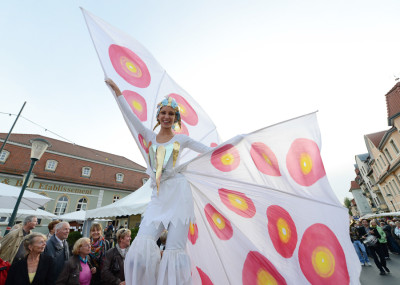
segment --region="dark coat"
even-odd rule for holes
[[[53,258],[54,259],[55,271],[55,279],[57,279],[62,270],[63,270],[64,264],[69,258],[69,250],[68,245],[64,247],[61,246],[54,235],[47,241],[47,243],[44,254],[49,256]]]
[[[101,278],[102,284],[107,285],[119,285],[123,281],[125,281],[124,272],[124,260],[121,255],[116,248],[112,248],[106,252],[106,255],[101,273]]]
[[[82,269],[80,262],[79,256],[75,255],[74,255],[66,262],[63,270],[59,276],[57,280],[56,285],[78,285],[80,284],[79,280],[79,276]],[[88,258],[88,264],[91,269],[93,267],[92,266]]]
[[[13,263],[9,270],[5,285],[55,285],[55,275],[53,259],[51,257],[41,254],[38,265],[37,270],[32,283],[29,282],[27,258],[21,259]]]

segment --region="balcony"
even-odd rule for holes
[[[378,186],[375,185],[371,187],[372,191],[375,193],[381,193],[381,192]]]
[[[380,204],[379,208],[384,211],[387,212],[389,209],[387,205],[385,204]]]
[[[372,207],[371,209],[373,213],[377,213],[378,212],[378,208]]]

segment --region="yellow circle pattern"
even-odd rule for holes
[[[231,153],[227,153],[223,155],[222,154],[221,161],[224,165],[232,165],[234,161],[234,157]]]
[[[241,197],[235,194],[227,194],[227,196],[230,202],[234,207],[244,211],[248,209],[248,205],[246,201]]]
[[[191,223],[190,222],[190,227],[189,228],[191,236],[192,235],[194,235],[195,229],[194,225]]]
[[[330,277],[334,272],[335,268],[335,259],[333,255],[329,249],[320,245],[313,250],[312,257],[312,261],[313,267],[316,273],[321,276],[321,277],[326,278]]]
[[[300,167],[303,174],[306,175],[310,173],[312,169],[313,166],[311,157],[310,156],[308,153],[302,153],[300,156]]]
[[[212,216],[212,219],[214,223],[220,230],[225,228],[225,221],[223,217],[219,214],[218,213],[214,213]]]
[[[127,61],[125,64],[128,69],[129,70],[134,73],[138,73],[136,72],[138,71],[135,65],[131,62]]]
[[[267,271],[263,269],[260,269],[257,273],[257,285],[276,285],[278,284],[275,278]]]
[[[263,153],[262,155],[264,159],[268,164],[272,166],[272,163],[268,156]]]
[[[289,242],[291,235],[291,231],[289,226],[285,219],[281,218],[279,218],[276,225],[277,225],[279,237],[282,242],[285,243]]]
[[[140,113],[143,109],[142,103],[141,105],[138,101],[134,100],[132,102],[132,107],[133,105],[134,109],[138,110]]]

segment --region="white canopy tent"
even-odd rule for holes
[[[86,211],[82,210],[78,211],[77,211],[64,214],[57,217],[59,220],[68,221],[85,221],[86,217]]]
[[[147,206],[151,199],[152,189],[150,186],[151,184],[150,179],[140,188],[131,194],[127,196],[112,204],[102,207],[86,211],[86,220],[84,226],[83,232],[84,236],[89,236],[88,230],[90,227],[92,220],[102,218],[113,218],[119,216],[142,214],[144,213]]]
[[[390,216],[400,216],[400,211],[396,212],[383,213],[377,214],[367,214],[359,218],[362,219],[368,219],[381,217]]]
[[[150,187],[151,183],[149,179],[141,188],[140,188],[131,194],[123,198],[112,204],[102,207],[86,211],[86,219],[109,218],[119,216],[143,214],[151,198],[152,188]]]
[[[6,208],[4,209],[14,208],[22,188],[9,185],[0,182],[0,208]],[[19,209],[28,209],[35,210],[48,202],[52,199],[43,195],[40,195],[33,192],[28,191],[24,191],[22,199],[19,206]]]
[[[55,219],[58,217],[57,216],[49,212],[39,209],[34,210],[30,209],[18,209],[17,216],[16,214],[16,219],[19,219],[24,218],[27,216],[33,215],[37,217],[39,219]],[[3,217],[11,217],[13,210],[14,209],[0,208],[0,216]]]

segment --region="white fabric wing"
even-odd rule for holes
[[[106,78],[111,78],[120,88],[133,113],[137,116],[146,128],[152,130],[156,123],[157,104],[168,95],[173,97],[179,105],[182,119],[182,129],[174,132],[188,135],[193,139],[209,146],[218,144],[220,140],[214,124],[203,110],[190,95],[174,82],[149,52],[136,40],[87,11],[82,9],[83,14],[103,69]],[[125,118],[127,114],[123,112],[125,120],[137,143],[140,147],[143,156],[147,163],[148,143],[129,121]],[[184,150],[180,158],[181,163],[188,161],[198,154],[189,150]]]
[[[178,171],[185,175],[191,186],[195,206],[196,224],[191,224],[188,236],[188,251],[192,261],[192,276],[194,284],[301,284],[359,284],[360,264],[349,237],[347,210],[339,203],[329,184],[320,155],[321,141],[315,113],[265,128],[247,135],[238,136],[224,143],[211,152],[199,156],[194,152],[183,153]],[[181,108],[183,128],[179,131],[207,145],[216,146],[219,142],[219,137],[212,122],[196,102],[170,78],[146,49],[135,40],[96,17],[82,10],[106,76],[113,79],[122,90],[124,97],[144,126],[150,129],[155,125],[156,103],[170,93],[177,101]],[[146,160],[149,146],[137,129],[126,120]],[[123,112],[125,118],[130,115]]]

